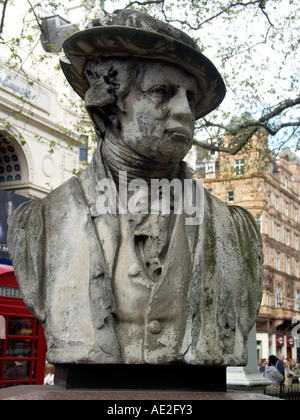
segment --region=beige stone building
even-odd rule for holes
[[[211,193],[230,205],[239,205],[249,210],[256,220],[262,234],[264,250],[264,278],[262,304],[256,324],[258,356],[266,358],[271,354],[284,354],[286,358],[300,358],[300,320],[300,159],[288,150],[284,151],[278,159],[274,160],[269,152],[265,140],[259,140],[252,143],[250,147],[235,156],[230,156],[220,153],[214,153],[203,158],[203,152],[194,153],[194,165],[197,171],[197,176]]]
[[[53,189],[58,187],[83,169],[90,160],[95,146],[95,136],[90,119],[82,110],[82,102],[66,80],[58,65],[63,52],[59,49],[55,52],[46,52],[41,41],[41,34],[33,14],[27,13],[29,6],[26,2],[12,2],[7,8],[2,36],[7,42],[7,46],[1,45],[0,68],[0,237],[0,260],[8,258],[6,241],[7,217],[21,201],[23,196],[28,199],[43,198]],[[71,22],[75,23],[82,30],[87,22],[102,11],[92,6],[92,2],[82,2],[78,0],[72,0],[66,4],[64,19],[59,16],[45,17],[55,23],[59,29],[65,24],[68,29]],[[16,44],[16,40],[10,45],[9,40],[15,39],[22,29],[24,33],[17,50],[19,59],[12,60],[13,55],[9,46]],[[52,34],[54,28],[50,26],[47,34]],[[31,5],[38,5],[37,0],[33,0]]]
[[[94,147],[90,119],[81,112],[79,97],[66,82],[62,71],[58,68],[59,59],[63,52],[53,53],[46,53],[40,40],[41,34],[33,15],[27,13],[29,6],[26,2],[13,2],[6,10],[3,38],[7,40],[17,37],[23,27],[26,36],[20,40],[20,47],[17,51],[21,60],[11,61],[11,50],[2,46],[0,61],[0,189],[12,192],[30,198],[44,198],[52,189],[56,188],[84,167],[84,163],[89,159],[88,150]],[[66,21],[58,16],[51,17],[60,30],[60,25],[75,24],[81,29],[99,12],[100,6],[92,8],[94,2],[88,1],[73,0],[66,3],[65,10]],[[49,32],[53,31],[53,27],[49,27]],[[34,0],[31,5],[39,3]]]

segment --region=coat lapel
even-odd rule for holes
[[[100,181],[104,179],[107,179],[111,181],[110,186],[116,190],[110,192],[112,197],[117,197],[116,189],[110,173],[105,167],[102,161],[101,155],[98,149],[94,154],[93,159],[88,169],[84,171],[79,179],[80,185],[85,197],[86,202],[91,214],[91,218],[98,241],[101,249],[102,265],[110,279],[112,278],[117,250],[118,251],[120,230],[118,216],[117,214],[101,214],[97,212],[97,200],[100,195],[98,186]]]

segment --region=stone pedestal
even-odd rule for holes
[[[256,327],[255,324],[250,333],[248,339],[248,364],[244,367],[227,367],[227,388],[230,390],[236,390],[248,392],[257,392],[262,393],[265,387],[271,383],[268,380],[264,378],[258,370],[258,364],[256,342]]]
[[[222,392],[226,391],[226,367],[203,366],[183,365],[98,365],[76,364],[64,364],[55,366],[55,385],[61,386],[65,389],[83,389],[114,390],[150,390],[159,391],[163,390],[172,391],[182,391],[189,392],[193,391]]]

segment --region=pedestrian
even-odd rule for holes
[[[298,379],[298,384],[300,381],[300,362],[298,361],[297,360],[295,367],[294,372]]]
[[[284,377],[275,366],[278,360],[276,356],[272,355],[270,356],[269,357],[269,361],[268,365],[265,370],[265,378],[270,380],[274,385],[279,385],[284,381]]]
[[[281,353],[278,357],[275,367],[277,368],[284,378],[285,375],[284,360],[284,355],[282,354]]]
[[[55,369],[54,365],[47,363],[45,368],[45,372],[44,385],[54,385],[54,371]]]
[[[285,384],[288,385],[297,384],[299,383],[300,371],[299,365],[297,368],[295,362],[292,358],[288,363],[288,365],[285,372],[286,373],[285,378]],[[297,374],[298,372],[298,376]]]
[[[261,363],[259,367],[259,372],[263,375],[261,376],[265,377],[265,370],[268,363],[267,359],[263,358],[261,361]]]

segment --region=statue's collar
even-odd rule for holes
[[[169,179],[176,178],[180,178],[180,170],[179,165],[170,165],[159,163],[139,154],[130,148],[118,137],[109,132],[108,132],[100,147],[103,160],[109,167],[116,182],[119,180],[119,171],[126,171],[128,181],[135,179],[144,179],[149,185],[152,179],[161,179],[165,178]]]

